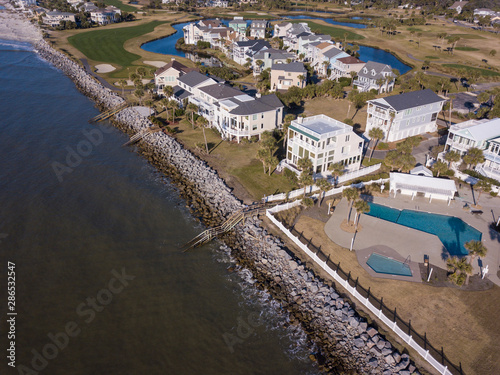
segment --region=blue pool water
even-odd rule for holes
[[[464,244],[472,240],[481,241],[482,233],[460,219],[455,217],[409,210],[402,210],[402,211],[373,203],[369,203],[370,207],[370,211],[367,215],[383,219],[384,220],[415,229],[438,236],[438,237],[451,256],[467,256],[469,252],[465,249]]]
[[[412,273],[408,265],[404,264],[404,263],[381,255],[376,253],[372,253],[369,258],[366,262],[375,272],[379,273],[411,277]]]

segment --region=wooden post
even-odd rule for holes
[[[441,353],[442,359],[442,363],[444,366],[444,350],[442,346],[441,349]]]
[[[370,286],[367,292],[367,299],[369,300],[370,295],[370,291],[371,287]]]
[[[382,310],[383,302],[383,297],[381,297],[380,302],[380,309],[378,310]]]
[[[358,276],[355,282],[355,287],[353,288],[357,289],[358,281],[359,277]]]
[[[424,332],[424,350],[428,350],[426,349],[427,343],[426,332]]]
[[[394,310],[394,322],[396,322],[396,315],[397,317],[396,307]]]
[[[408,323],[409,330],[408,335],[412,336],[411,335],[411,318],[409,321],[409,325]]]
[[[349,282],[351,275],[351,271],[349,271],[348,277],[347,280],[348,285],[349,283]]]

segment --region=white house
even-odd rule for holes
[[[90,11],[91,21],[99,25],[105,25],[116,22],[118,17],[117,16],[121,15],[121,10],[113,6],[109,6],[103,9],[94,9]]]
[[[381,128],[385,135],[384,141],[392,142],[428,132],[435,132],[437,129],[437,118],[446,100],[436,94],[431,89],[427,89],[371,100],[368,101],[367,115],[367,121],[365,135],[368,136],[369,132],[372,128]]]
[[[454,10],[459,14],[461,13],[463,9],[468,3],[468,1],[457,1],[451,5],[448,9],[453,10]]]
[[[47,12],[45,17],[43,17],[43,23],[52,26],[50,27],[55,27],[59,26],[61,21],[68,21],[75,22],[75,18],[74,14],[69,12],[51,11],[52,12]]]
[[[485,162],[476,166],[476,170],[485,176],[500,180],[500,118],[496,118],[491,120],[486,119],[478,120],[471,120],[450,126],[445,146],[445,153],[449,151],[456,151],[463,157],[470,148],[477,148],[483,150],[483,154],[485,158]]]
[[[237,64],[243,65],[247,63],[248,59],[253,60],[253,56],[259,52],[270,48],[269,42],[263,40],[257,39],[258,40],[238,41],[233,44],[233,59]]]
[[[364,62],[352,56],[342,57],[335,60],[331,67],[331,72],[330,79],[337,79],[343,77],[350,77],[352,72],[359,73],[359,72],[365,64]]]
[[[310,158],[313,164],[313,172],[328,175],[328,166],[339,162],[342,163],[347,171],[353,171],[360,168],[364,142],[363,139],[354,132],[352,126],[348,125],[324,115],[318,115],[305,118],[300,117],[293,121],[288,129],[286,163],[293,166],[297,166],[298,161],[302,158]]]
[[[155,87],[160,94],[165,86],[174,86],[178,85],[178,78],[192,71],[196,71],[196,68],[189,68],[172,58],[170,62],[155,72]]]
[[[457,190],[454,180],[436,178],[427,176],[401,173],[390,173],[390,191],[395,196],[399,193],[404,195],[408,195],[412,197],[412,199],[416,196],[422,194],[431,201],[435,199],[445,200],[449,202],[453,199]]]
[[[269,24],[269,22],[265,20],[255,20],[251,22],[250,29],[250,37],[261,39],[264,39],[266,36],[266,30]]]
[[[276,37],[282,38],[286,37],[287,33],[287,32],[293,25],[292,23],[288,22],[282,22],[284,23],[276,24],[274,26],[274,32],[273,36]]]
[[[254,136],[259,136],[265,131],[271,131],[279,127],[283,120],[283,111],[284,107],[280,100],[274,95],[268,95],[254,98],[232,87],[219,82],[215,77],[208,77],[196,72],[190,72],[178,78],[178,86],[174,86],[174,98],[179,101],[186,99],[198,107],[198,113],[207,119],[210,125],[216,128],[221,134],[223,138],[240,142],[242,138],[250,138]]]
[[[290,60],[292,61],[296,56],[283,50],[268,48],[269,49],[262,50],[256,53],[253,57],[253,61],[252,65],[254,73],[254,75],[259,75],[262,71],[272,67],[275,64],[283,64]],[[259,61],[259,64],[256,62]]]
[[[367,92],[374,88],[379,93],[391,92],[393,90],[395,81],[395,76],[390,66],[385,64],[369,61],[360,70],[356,79],[352,84],[361,92]]]

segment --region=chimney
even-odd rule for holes
[[[303,122],[303,117],[302,116],[298,116],[297,118],[297,122],[300,124],[304,123]]]
[[[261,93],[256,93],[256,98],[261,98]]]

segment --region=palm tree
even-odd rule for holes
[[[124,96],[124,89],[127,84],[127,81],[123,79],[120,79],[118,82],[118,83],[122,90],[122,96]]]
[[[329,171],[332,172],[332,176],[334,177],[334,185],[336,188],[338,181],[338,177],[344,174],[344,166],[341,162],[337,162],[329,165],[328,168]]]
[[[191,103],[188,103],[186,107],[186,114],[191,114],[191,123],[194,130],[194,113],[196,113],[198,112],[198,108],[195,104]]]
[[[309,173],[305,170],[303,171],[302,171],[299,177],[298,182],[299,186],[304,187],[304,191],[303,196],[305,198],[306,191],[306,187],[313,184],[315,182],[314,181],[310,173]]]
[[[352,205],[355,200],[358,199],[360,194],[358,189],[354,188],[347,188],[343,190],[342,195],[343,197],[347,199],[348,203],[348,210],[347,221],[349,224],[350,220],[350,216],[352,208]]]
[[[450,150],[444,155],[444,159],[448,162],[448,168],[450,168],[452,162],[458,162],[460,159],[460,153],[456,151],[452,150]]]
[[[357,228],[359,223],[359,219],[361,215],[361,214],[366,213],[370,211],[370,207],[368,203],[361,199],[359,200],[358,200],[354,203],[354,207],[356,211],[355,222],[355,229],[357,232]]]
[[[447,164],[439,160],[433,165],[433,169],[437,174],[438,175],[435,177],[439,177],[441,173],[444,173],[449,170]]]
[[[348,109],[346,117],[349,117],[350,107],[351,109],[351,104],[355,103],[356,97],[359,93],[360,92],[356,89],[352,89],[347,96],[347,98],[349,102]]]
[[[390,118],[390,122],[388,130],[386,136],[386,141],[388,140],[391,128],[397,112],[391,111],[389,113]]]
[[[262,162],[263,166],[263,170],[265,174],[266,172],[266,165],[268,156],[268,152],[264,149],[263,148],[259,148],[256,155],[258,159]]]
[[[144,96],[145,95],[143,90],[142,89],[138,89],[134,91],[134,95],[139,99],[140,103],[141,106],[142,104],[142,99]]]
[[[270,155],[266,158],[266,160],[265,161],[268,167],[268,171],[269,175],[270,176],[272,172],[278,166],[279,162],[278,158],[276,156]]]
[[[202,127],[203,133],[206,149],[207,155],[209,152],[208,145],[206,136],[205,132],[205,128],[208,123],[208,122],[203,116],[199,116],[196,121],[197,121],[197,124]]]
[[[288,133],[288,129],[292,121],[296,119],[296,115],[292,114],[287,114],[286,116],[285,114],[283,125],[283,134],[284,144],[286,144],[287,137]]]
[[[324,75],[327,76],[328,72],[327,73],[328,69],[329,65],[330,67],[330,61],[328,60],[324,61],[323,60],[322,66],[323,64],[324,71]]]
[[[145,77],[147,73],[147,72],[146,68],[141,66],[136,69],[136,73],[141,77],[141,79]]]
[[[174,100],[172,100],[169,102],[169,106],[172,110],[172,123],[175,123],[175,112],[179,107],[179,103],[176,101]]]
[[[297,77],[300,81],[300,86],[302,89],[303,85],[305,79],[304,75],[300,75]]]
[[[384,133],[382,129],[377,127],[373,128],[371,128],[368,134],[371,140],[375,140],[375,144],[372,149],[370,154],[369,161],[371,161],[372,156],[375,149],[380,139],[384,138]]]
[[[163,89],[163,94],[164,92],[165,97],[170,98],[173,94],[173,87],[171,86],[166,85]]]
[[[474,167],[478,164],[483,163],[485,160],[484,155],[482,150],[474,147],[468,150],[466,155],[463,157],[463,161],[467,164],[467,168],[470,168],[471,166],[475,166]]]
[[[326,193],[331,187],[331,185],[328,181],[327,179],[318,179],[315,183],[315,185],[321,190],[319,191],[323,194],[320,194],[320,199],[318,199],[318,207],[320,207],[322,200],[323,200]]]
[[[311,160],[308,158],[302,158],[298,160],[297,165],[297,166],[301,171],[309,173],[312,173],[312,169],[313,165]]]
[[[468,250],[470,258],[470,262],[469,263],[471,266],[472,269],[472,264],[475,257],[479,257],[483,258],[487,255],[488,250],[481,241],[478,241],[472,240],[466,243],[465,243],[464,247]],[[469,275],[467,275],[466,284],[468,284],[468,281]]]
[[[476,204],[478,204],[480,197],[483,192],[490,192],[491,190],[491,185],[488,181],[484,180],[479,180],[474,186],[474,188],[479,190],[479,195],[476,201]]]
[[[456,257],[451,257],[446,260],[447,269],[451,273],[448,277],[450,281],[459,286],[461,286],[467,281],[470,274],[472,274],[472,266],[467,262],[467,258],[465,257],[460,258]]]

